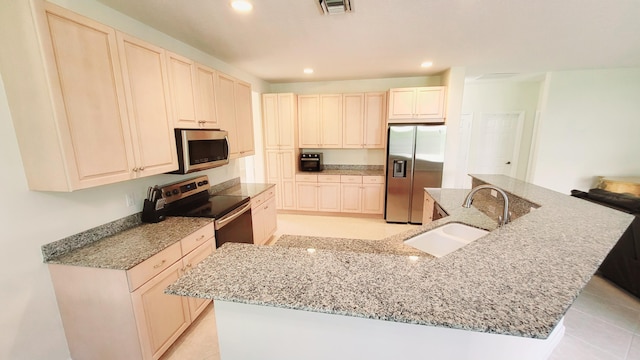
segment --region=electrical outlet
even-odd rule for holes
[[[133,193],[127,193],[126,196],[126,203],[127,207],[133,207],[135,204],[135,197]]]
[[[497,191],[492,189],[491,191],[490,189],[490,192],[492,196],[497,198]]]

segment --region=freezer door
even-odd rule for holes
[[[411,193],[411,186],[412,180],[411,176],[413,169],[413,158],[415,134],[415,126],[390,126],[388,132],[387,180],[386,203],[386,209],[385,213],[387,222],[396,222],[407,223],[409,220]]]
[[[417,126],[416,132],[415,149],[415,155],[413,176],[411,209],[410,218],[410,223],[422,223],[422,213],[424,190],[425,187],[439,188],[442,186],[442,176],[444,157],[444,153],[446,134],[446,126]]]

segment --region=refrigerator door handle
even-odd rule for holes
[[[407,161],[405,160],[394,160],[393,163],[393,177],[396,178],[406,178],[406,165]]]

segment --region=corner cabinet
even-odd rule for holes
[[[211,301],[164,294],[164,289],[184,273],[212,253],[215,245],[213,224],[208,224],[129,270],[118,270],[54,264],[48,264],[72,359],[102,358],[109,359],[158,359],[189,326]]]
[[[230,159],[253,155],[255,152],[253,127],[252,104],[252,96],[251,85],[241,81],[223,73],[217,73],[216,90],[216,111],[219,127],[228,132],[230,148]]]
[[[390,89],[389,94],[388,119],[388,123],[409,123],[413,122],[420,123],[426,123],[430,122],[439,123],[444,122],[445,116],[445,86],[434,86],[432,87],[398,88]]]
[[[275,189],[273,187],[251,199],[253,232],[254,243],[260,245],[265,244],[277,230],[277,216],[275,194]]]

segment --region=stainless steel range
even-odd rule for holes
[[[227,242],[253,243],[252,217],[250,200],[249,196],[229,195],[209,195],[210,185],[208,177],[205,175],[161,186],[162,196],[165,201],[165,208],[168,216],[202,217],[214,218],[216,248]]]

